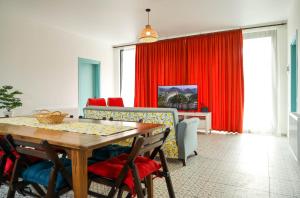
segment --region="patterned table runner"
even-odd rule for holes
[[[11,118],[2,118],[0,119],[0,123],[10,124],[15,125],[21,125],[25,126],[41,128],[55,130],[61,130],[65,131],[81,133],[85,134],[96,135],[106,136],[134,129],[136,128],[128,126],[123,126],[123,125],[116,122],[114,125],[110,125],[91,123],[82,122],[64,121],[63,123],[59,124],[42,124],[38,122],[35,118],[27,117],[15,117]]]

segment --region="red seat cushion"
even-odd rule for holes
[[[108,98],[108,106],[123,107],[124,107],[123,99],[121,98]]]
[[[87,106],[106,106],[106,102],[104,98],[89,98],[87,104]]]
[[[13,170],[14,164],[12,160],[8,157],[6,161],[6,163],[4,169],[3,175],[6,176],[10,176]],[[31,156],[26,156],[26,162],[28,162],[30,164],[36,163],[37,162],[41,160],[42,159]],[[20,156],[16,151],[12,151],[13,155],[17,158],[16,159],[20,158]],[[0,157],[1,157],[5,154],[4,151],[0,150]]]
[[[98,162],[89,166],[88,169],[89,172],[99,176],[115,180],[116,179],[117,179],[121,170],[126,162],[127,162],[128,154],[123,154],[119,156],[105,161]],[[145,157],[140,156],[136,158],[134,162],[138,170],[139,175],[141,179],[157,171],[161,168],[161,165],[157,162],[146,157]],[[134,184],[133,177],[131,171],[129,171],[124,181],[124,184],[128,186],[128,187],[134,195]]]
[[[12,160],[9,158],[7,158],[6,163],[4,169],[3,175],[6,176],[4,175],[8,176],[11,175],[13,169],[13,165],[14,165]],[[18,158],[21,156],[17,153],[17,152],[13,152],[13,153],[17,159]],[[0,154],[1,157],[5,154],[4,151],[3,152],[1,149]]]

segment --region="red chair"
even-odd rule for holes
[[[108,106],[119,107],[124,107],[123,99],[121,98],[108,98]]]
[[[97,197],[114,197],[118,193],[117,198],[122,197],[123,192],[127,190],[128,194],[127,197],[131,197],[135,195],[139,198],[144,197],[144,192],[146,192],[148,187],[148,180],[144,179],[147,177],[156,178],[151,175],[165,178],[170,198],[175,198],[175,195],[170,176],[165,156],[163,150],[161,149],[170,131],[169,127],[163,132],[147,137],[138,137],[130,153],[128,154],[122,154],[116,157],[103,161],[97,162],[89,166],[88,167],[90,181],[105,185],[111,187],[108,196],[89,190],[88,194]],[[158,155],[161,163],[159,163],[153,159]],[[151,152],[148,158],[141,155],[145,154]],[[141,187],[143,182],[145,184],[145,188]]]
[[[89,98],[87,102],[86,106],[106,106],[106,100],[103,98]]]

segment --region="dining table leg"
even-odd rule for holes
[[[73,184],[74,198],[87,198],[88,186],[88,181],[87,162],[87,155],[84,151],[80,150],[72,150],[70,151],[72,163],[72,176]]]

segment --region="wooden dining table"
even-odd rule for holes
[[[74,197],[77,198],[86,198],[88,190],[88,158],[92,156],[93,150],[114,143],[141,135],[150,134],[155,130],[162,129],[163,125],[159,124],[138,123],[132,122],[109,121],[85,119],[68,119],[65,120],[80,122],[95,123],[106,125],[111,125],[115,124],[132,127],[130,130],[120,132],[105,136],[85,134],[58,130],[53,130],[41,128],[18,125],[6,124],[0,123],[0,135],[4,135],[11,134],[14,139],[30,143],[39,143],[43,140],[47,140],[51,144],[66,151],[72,162],[72,174]],[[153,186],[152,182],[149,182],[148,197],[153,197]],[[151,181],[153,179],[147,178]]]

